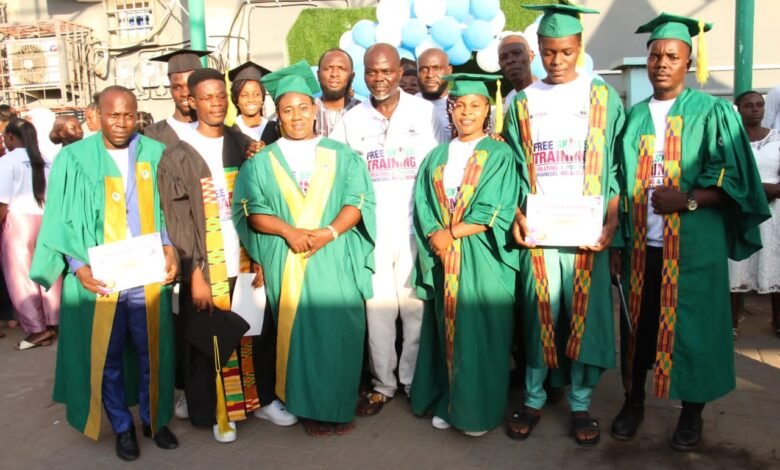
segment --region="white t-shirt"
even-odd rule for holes
[[[455,139],[451,141],[448,147],[448,160],[444,170],[443,181],[446,195],[448,199],[450,211],[453,211],[456,203],[457,194],[462,183],[463,175],[469,159],[473,154],[476,146],[484,137],[463,143],[460,139]]]
[[[506,96],[504,99],[504,112],[505,114],[517,94],[516,90],[512,89]]]
[[[318,136],[314,138],[306,140],[292,140],[285,138],[280,138],[277,142],[298,184],[303,195],[307,194],[311,178],[314,172],[316,147],[322,138]]]
[[[439,143],[449,142],[452,138],[449,117],[447,109],[448,94],[438,99],[428,101],[434,105],[435,115],[438,122],[438,131],[436,136]],[[415,96],[425,100],[421,93],[418,93]]]
[[[589,97],[591,78],[580,74],[575,80],[564,84],[550,85],[540,81],[534,82],[524,90],[527,95],[533,146],[533,155],[537,177],[537,194],[560,195],[581,195],[583,190],[585,145],[587,137],[590,106]]]
[[[173,129],[176,133],[180,139],[186,140],[189,133],[196,129],[198,125],[198,121],[188,122],[190,123],[182,122],[177,120],[171,116],[166,119],[166,121]]]
[[[649,103],[649,107],[655,131],[655,138],[653,160],[651,168],[650,182],[648,192],[647,221],[647,242],[649,246],[658,247],[663,247],[663,216],[655,213],[650,202],[653,194],[653,187],[664,185],[664,152],[666,125],[666,118],[676,99],[661,101],[651,98]]]
[[[123,182],[123,186],[125,189],[127,188],[129,164],[129,148],[127,147],[123,149],[107,149],[109,155],[112,159],[118,168],[122,177]]]
[[[34,195],[32,177],[32,168],[26,148],[17,148],[0,158],[0,203],[8,205],[9,212],[27,215],[43,215],[43,208],[39,207]],[[52,162],[45,160],[45,172],[47,183]]]
[[[220,222],[228,277],[236,277],[240,270],[240,245],[237,233],[233,224],[230,195],[228,191],[222,159],[224,137],[212,138],[205,136],[194,130],[187,139],[187,142],[197,150],[206,163],[212,175],[212,180],[219,209]]]
[[[259,125],[254,127],[250,127],[244,122],[243,117],[240,115],[237,117],[235,122],[238,126],[242,133],[257,141],[261,140],[262,134],[268,123],[268,120],[262,117]]]
[[[384,238],[403,230],[407,233],[412,233],[412,196],[414,183],[421,160],[437,145],[438,122],[432,103],[408,94],[401,90],[399,103],[389,120],[374,108],[370,98],[346,113],[329,137],[347,144],[366,161],[369,173],[375,188],[377,203],[377,226],[381,228],[378,237]]]

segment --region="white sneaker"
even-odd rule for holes
[[[181,419],[187,419],[189,418],[187,401],[185,393],[182,391],[179,396],[178,400],[176,402],[174,412],[176,418]]]
[[[275,399],[270,404],[258,409],[253,412],[255,417],[262,419],[271,421],[274,424],[278,426],[290,426],[296,424],[298,421],[297,417],[288,412],[285,407],[280,401]]]
[[[237,438],[236,426],[234,422],[230,421],[228,423],[231,429],[231,430],[225,433],[221,433],[219,429],[219,425],[215,424],[213,427],[213,435],[216,441],[222,443],[227,443],[234,442]]]
[[[463,431],[463,434],[467,436],[474,437],[479,437],[484,435],[489,431],[486,430],[482,431]]]
[[[431,423],[432,425],[435,429],[444,430],[451,428],[451,426],[448,422],[441,418],[437,416],[434,416]]]

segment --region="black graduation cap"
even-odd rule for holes
[[[206,51],[187,49],[181,49],[151,58],[150,60],[161,62],[166,62],[168,66],[167,74],[179,73],[203,68],[199,58],[209,55],[210,51]]]
[[[242,336],[249,330],[250,326],[244,319],[234,312],[215,309],[212,313],[204,312],[192,312],[185,334],[185,339],[197,349],[207,355],[214,355],[214,343],[213,336],[217,337],[219,351],[220,367],[224,366],[232,353],[238,346]]]
[[[259,82],[263,76],[270,74],[272,71],[252,61],[247,61],[228,72],[228,77],[231,82],[234,82],[238,80],[254,80]]]

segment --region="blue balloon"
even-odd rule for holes
[[[415,13],[414,10],[414,0],[409,0],[410,14],[410,18],[413,19],[417,18]],[[423,1],[425,0],[421,0]]]
[[[470,5],[470,14],[476,19],[488,21],[492,20],[496,15],[500,9],[500,4],[499,0],[471,0]]]
[[[470,60],[471,56],[471,50],[466,46],[462,40],[458,40],[456,44],[446,50],[451,65],[459,66],[464,64]]]
[[[366,98],[370,97],[370,93],[367,86],[365,82],[365,72],[363,67],[355,67],[355,77],[352,84],[352,87],[355,93]]]
[[[547,73],[543,66],[541,56],[536,55],[531,63],[531,71],[534,76],[541,80],[547,77]]]
[[[492,25],[488,22],[484,20],[475,20],[463,31],[463,40],[466,47],[473,51],[477,51],[483,49],[489,45],[493,37]]]
[[[588,74],[592,74],[594,67],[594,63],[592,58],[589,53],[585,53],[584,64],[584,69]]]
[[[352,35],[354,43],[362,47],[367,48],[375,43],[375,24],[369,20],[361,20],[352,27]]]
[[[460,26],[458,21],[454,18],[449,16],[445,16],[431,25],[431,37],[443,50],[451,47],[457,43],[460,39]]]
[[[414,52],[410,50],[403,47],[399,47],[397,48],[399,55],[400,59],[406,59],[414,61],[415,57]]]
[[[453,18],[459,22],[464,22],[469,14],[469,0],[447,0],[447,4],[446,15]]]
[[[426,37],[428,33],[426,25],[420,20],[415,18],[407,21],[402,28],[402,37],[401,41],[404,46],[411,48],[415,48]]]

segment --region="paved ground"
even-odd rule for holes
[[[568,412],[564,402],[548,407],[532,438],[525,442],[513,442],[499,428],[480,438],[468,438],[455,431],[436,431],[427,420],[414,417],[404,399],[393,400],[378,417],[358,419],[356,432],[346,437],[308,438],[301,427],[279,428],[253,418],[239,425],[239,438],[234,444],[218,444],[212,439],[210,430],[194,428],[179,420],[170,425],[182,443],[178,450],[162,451],[141,436],[142,457],[129,465],[118,460],[113,453],[114,438],[105,426],[101,441],[95,444],[66,425],[63,405],[51,403],[52,375],[57,346],[22,352],[13,351],[13,344],[23,337],[19,330],[4,330],[9,335],[0,342],[0,469],[64,469],[121,468],[241,469],[245,468],[328,469],[376,468],[383,469],[461,469],[474,468],[497,469],[627,468],[638,469],[780,469],[780,341],[769,329],[768,299],[753,297],[747,301],[747,316],[741,325],[736,357],[738,380],[737,391],[705,408],[705,444],[699,452],[684,454],[671,450],[668,443],[679,411],[677,403],[654,400],[649,401],[639,437],[629,444],[616,442],[604,431],[601,443],[594,449],[579,449],[568,435]],[[623,401],[618,375],[614,370],[605,376],[596,393],[592,412],[606,430]],[[514,391],[515,405],[519,393]]]

